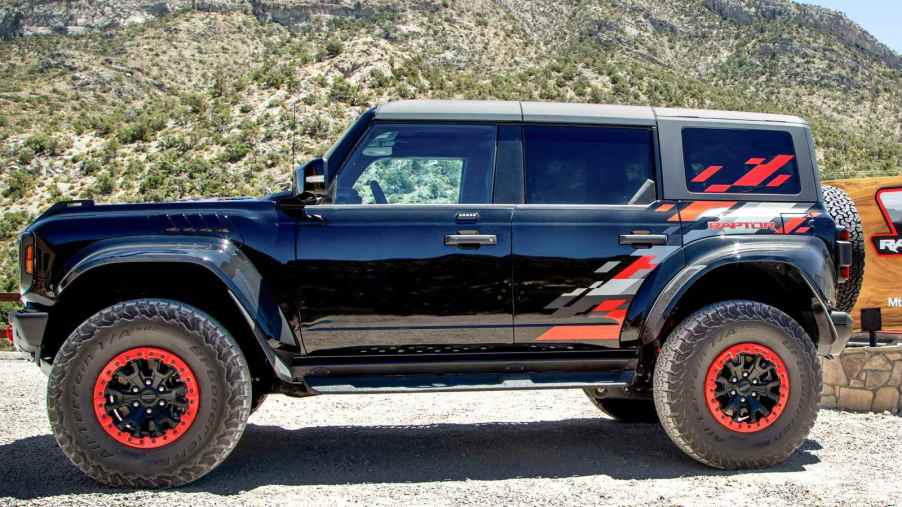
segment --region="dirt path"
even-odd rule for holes
[[[51,436],[45,413],[45,378],[32,363],[0,359],[0,504],[87,505],[220,505],[226,502],[247,505],[331,505],[335,504],[398,505],[642,504],[725,505],[871,504],[878,505],[902,504],[902,418],[889,415],[869,415],[822,411],[813,433],[800,451],[783,466],[763,471],[718,472],[697,464],[680,454],[657,425],[622,425],[602,417],[580,391],[374,396],[338,396],[301,399],[272,396],[252,419],[238,448],[222,466],[200,481],[177,491],[151,492],[108,489],[91,482],[66,460]]]

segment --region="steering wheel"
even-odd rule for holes
[[[387,199],[381,187],[378,182],[374,180],[369,180],[368,184],[371,190],[373,197],[377,204],[388,204]]]

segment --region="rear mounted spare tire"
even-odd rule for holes
[[[824,185],[823,189],[824,205],[838,226],[844,227],[849,233],[852,246],[852,261],[849,280],[837,285],[836,296],[836,309],[845,312],[850,312],[855,305],[861,289],[865,266],[865,241],[860,216],[854,202],[846,192],[836,187]]]

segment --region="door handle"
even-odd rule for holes
[[[646,245],[650,246],[655,245],[663,245],[667,244],[668,235],[660,234],[623,234],[619,236],[619,243],[622,245]]]
[[[444,236],[444,244],[449,246],[468,247],[477,247],[483,245],[497,245],[497,235],[471,234],[450,234]]]

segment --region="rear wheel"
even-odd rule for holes
[[[849,277],[844,283],[837,284],[836,291],[836,309],[845,312],[851,312],[856,303],[862,286],[865,264],[865,239],[859,213],[854,202],[846,192],[838,188],[827,185],[823,185],[823,193],[825,206],[837,225],[844,227],[849,233],[849,240],[852,245],[852,256]]]
[[[250,372],[239,347],[224,329],[202,311],[174,301],[145,299],[120,303],[97,313],[77,328],[62,346],[54,361],[48,385],[48,412],[54,435],[66,456],[84,472],[99,482],[118,486],[151,487],[177,486],[196,480],[210,471],[228,456],[242,435],[250,409],[251,395]]]
[[[585,389],[584,392],[598,409],[607,415],[618,421],[632,423],[657,423],[658,419],[653,400],[631,399],[598,397],[594,389]]]
[[[678,447],[691,457],[710,466],[727,469],[766,467],[783,462],[801,445],[815,422],[821,383],[821,370],[814,345],[799,324],[778,309],[761,303],[748,301],[728,301],[703,308],[686,319],[668,336],[657,362],[654,379],[654,400],[664,429]]]

